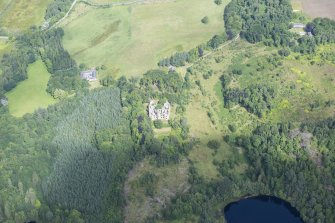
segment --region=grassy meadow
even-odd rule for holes
[[[155,68],[159,60],[176,52],[190,49],[210,39],[213,35],[224,31],[223,16],[224,4],[218,6],[211,0],[179,0],[177,1],[159,2],[147,4],[136,4],[129,6],[123,6],[101,9],[93,8],[85,9],[85,13],[81,13],[75,10],[82,10],[82,6],[78,5],[72,14],[64,24],[65,35],[63,43],[65,47],[76,60],[79,63],[84,63],[88,66],[98,66],[104,64],[107,68],[106,73],[117,75],[123,74],[129,76],[139,75],[151,68]],[[201,23],[201,19],[205,16],[208,16],[210,21],[207,25]]]
[[[238,107],[231,110],[224,108],[223,96],[221,90],[220,78],[222,74],[232,62],[237,52],[230,49],[230,46],[227,46],[205,59],[193,64],[192,68],[194,73],[191,77],[193,81],[200,81],[202,87],[196,86],[193,87],[191,101],[187,108],[186,117],[190,126],[190,135],[199,139],[200,143],[190,152],[189,157],[197,168],[199,173],[207,180],[215,179],[220,176],[217,167],[212,163],[215,161],[221,162],[236,159],[243,161],[243,155],[241,151],[233,148],[223,141],[224,136],[230,133],[228,129],[229,124],[234,123],[238,131],[243,132],[248,132],[255,118],[243,109]],[[217,151],[210,149],[207,145],[210,140],[216,140],[222,143]],[[232,45],[240,50],[247,50],[250,44],[240,43]],[[243,164],[232,171],[241,172],[245,170],[245,165]],[[213,73],[209,79],[204,79],[202,75],[210,71]],[[219,63],[215,62],[215,58],[221,58]]]
[[[41,60],[39,60],[28,67],[28,79],[20,83],[11,91],[5,94],[9,101],[9,111],[13,116],[20,117],[27,113],[31,113],[40,108],[46,108],[47,106],[56,102],[51,95],[49,95],[46,91],[47,84],[50,76],[44,64]]]
[[[33,25],[41,25],[44,20],[45,11],[48,5],[53,0],[28,0],[30,1],[24,0],[0,0],[0,26],[6,28],[11,31],[15,31],[19,30],[26,29]]]

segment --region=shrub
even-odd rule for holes
[[[163,122],[160,120],[156,120],[152,123],[154,123],[155,128],[160,129],[163,127]]]
[[[215,150],[219,149],[220,145],[220,142],[216,140],[210,140],[207,145],[209,148]]]
[[[214,3],[218,5],[221,5],[222,4],[222,0],[214,0]]]
[[[287,49],[282,49],[278,51],[278,53],[281,57],[282,56],[286,57],[290,55],[290,51]]]
[[[235,125],[233,124],[229,124],[231,125],[228,125],[229,130],[232,132],[236,132],[236,130],[237,130]]]

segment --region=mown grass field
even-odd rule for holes
[[[15,31],[19,30],[26,29],[33,25],[41,25],[44,20],[45,11],[48,4],[53,1],[51,0],[2,0],[0,2],[0,26],[8,29],[11,31]]]
[[[47,84],[50,76],[43,62],[40,60],[32,64],[28,68],[28,79],[22,82],[16,87],[11,91],[6,94],[9,102],[9,111],[13,116],[20,117],[27,113],[31,113],[40,108],[45,108],[50,105],[57,101],[50,95],[46,91]]]
[[[335,12],[334,14],[335,8],[335,1],[331,0],[292,0],[291,2],[293,9],[297,11],[301,11],[309,16],[313,18],[320,17],[327,17],[333,19],[335,19]]]
[[[102,9],[90,8],[83,13],[74,11],[64,24],[65,35],[64,40],[64,46],[77,61],[79,63],[84,63],[88,66],[98,66],[104,64],[107,68],[106,73],[117,75],[123,74],[129,76],[139,75],[151,68],[155,68],[159,60],[176,52],[190,49],[210,39],[214,34],[224,32],[223,16],[224,4],[218,6],[211,0],[179,0],[171,2],[159,2],[151,4],[137,4],[129,6],[122,6]],[[208,16],[210,21],[207,25],[201,23],[201,19],[205,16]],[[79,3],[77,10],[82,9]]]

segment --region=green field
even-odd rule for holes
[[[5,27],[11,31],[15,31],[28,28],[33,25],[41,25],[44,20],[45,11],[48,4],[53,0],[28,0],[30,1],[24,0],[0,0],[0,27]]]
[[[5,94],[9,101],[9,111],[13,116],[20,117],[27,113],[33,112],[39,108],[46,108],[47,106],[56,102],[46,91],[47,84],[50,76],[43,62],[40,60],[32,64],[28,68],[28,79],[22,82],[15,88],[11,91]]]
[[[188,50],[210,39],[213,35],[224,31],[224,26],[222,17],[225,4],[218,6],[211,0],[178,0],[171,2],[159,2],[141,5],[137,4],[129,6],[122,6],[111,8],[98,9],[94,8],[86,8],[84,13],[79,13],[83,6],[77,5],[75,10],[69,18],[64,23],[65,36],[64,39],[64,46],[77,61],[79,63],[84,63],[88,66],[99,66],[103,64],[107,67],[106,73],[116,75],[124,74],[128,76],[139,75],[151,68],[156,68],[158,60],[178,51]],[[207,25],[201,23],[201,19],[205,16],[208,16],[210,21]],[[191,3],[193,7],[189,7]]]

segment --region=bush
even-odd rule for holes
[[[222,4],[222,0],[214,0],[214,3],[218,5],[221,5]]]
[[[229,130],[232,132],[236,132],[236,130],[237,130],[235,125],[233,124],[229,124],[231,125],[228,125]]]
[[[204,24],[208,24],[209,23],[209,19],[206,15],[204,18],[202,18],[201,22]]]
[[[215,150],[219,149],[220,145],[220,142],[216,140],[210,140],[207,145],[209,148]]]
[[[281,57],[282,56],[286,57],[290,55],[290,51],[287,49],[282,49],[278,51],[278,53]]]

